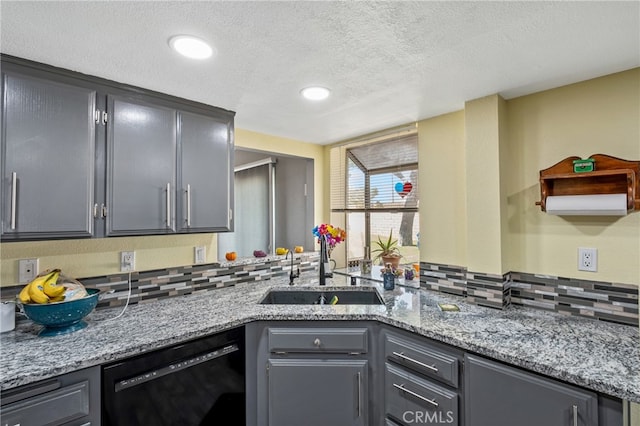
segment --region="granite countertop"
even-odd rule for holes
[[[70,334],[53,337],[37,337],[40,327],[28,321],[19,322],[15,330],[0,335],[0,389],[4,390],[87,367],[108,363],[119,359],[259,320],[374,320],[479,354],[606,394],[640,403],[640,341],[638,328],[521,307],[510,307],[502,311],[468,304],[460,297],[400,286],[391,291],[383,291],[381,284],[373,281],[359,280],[358,287],[373,286],[383,295],[386,305],[262,305],[258,303],[271,288],[296,290],[313,285],[317,280],[316,273],[305,273],[291,288],[286,277],[257,282],[239,284],[233,287],[130,306],[120,317],[122,307],[93,311],[86,319],[88,327]],[[327,281],[327,287],[349,285],[349,276],[336,274]],[[442,312],[437,303],[456,303],[460,308],[460,312]]]

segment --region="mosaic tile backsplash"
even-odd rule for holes
[[[129,295],[129,278],[131,282],[131,292],[129,304],[145,303],[161,299],[224,288],[243,282],[268,280],[277,276],[288,276],[291,270],[291,258],[287,259],[283,256],[270,256],[259,259],[240,259],[236,261],[193,265],[163,269],[134,272],[130,274],[126,272],[110,275],[82,278],[78,278],[87,288],[99,288],[103,292],[96,308],[124,306]],[[294,270],[302,272],[318,269],[318,255],[312,252],[294,255]],[[2,298],[15,297],[23,286],[2,287]]]
[[[420,262],[420,286],[426,289],[466,297],[468,302],[483,306],[500,309],[512,304],[629,325],[637,327],[639,315],[638,309],[639,291],[636,285],[584,280],[516,272],[509,272],[502,276],[469,271],[463,267],[426,262]],[[135,272],[107,275],[78,279],[88,287],[101,289],[103,293],[96,309],[123,306],[127,301],[130,277],[132,289],[129,304],[147,303],[155,300],[229,287],[241,282],[262,281],[278,276],[289,276],[292,261],[281,256],[269,256],[261,259],[249,259]],[[318,270],[318,253],[295,254],[294,267],[302,272]],[[2,298],[14,298],[23,286],[2,287]]]
[[[463,267],[426,262],[420,262],[420,287],[440,292],[466,296],[468,301],[476,304],[500,309],[512,304],[553,311],[568,315],[575,315],[634,326],[638,327],[639,313],[638,305],[639,295],[638,285],[585,280],[515,272],[508,272],[502,276],[472,272]]]

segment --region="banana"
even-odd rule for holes
[[[27,286],[26,284],[20,292],[18,297],[19,297],[20,302],[24,304],[32,302],[31,301],[31,299],[29,295],[29,288],[31,283],[27,284]]]
[[[51,273],[46,273],[48,274],[43,274],[38,276],[24,287],[19,294],[19,298],[22,303],[28,303],[32,302],[30,294],[30,288],[32,284],[42,284],[46,281],[50,274]]]
[[[49,277],[43,284],[43,290],[46,295],[53,298],[60,296],[65,292],[65,287],[62,285],[57,285],[57,282],[60,272],[59,268],[58,270],[53,270]]]
[[[29,286],[29,295],[32,301],[33,302],[41,304],[48,303],[50,298],[44,292],[42,283],[32,282]]]
[[[23,288],[19,294],[19,298],[22,303],[28,303],[32,302],[37,303],[46,303],[49,301],[49,297],[44,291],[46,283],[51,283],[56,284],[60,271],[59,269],[55,269],[44,274],[38,276]],[[59,286],[63,289],[61,291],[56,288],[51,290],[60,294],[64,293],[64,286]]]

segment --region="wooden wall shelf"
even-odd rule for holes
[[[602,154],[595,154],[589,157],[595,160],[595,171],[577,173],[573,172],[573,161],[581,158],[575,156],[569,157],[550,167],[540,171],[540,179],[541,201],[537,202],[542,211],[546,211],[546,199],[550,196],[607,194],[626,194],[627,204],[627,212],[640,211],[640,161],[629,161]]]

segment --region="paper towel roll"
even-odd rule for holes
[[[546,199],[546,211],[548,214],[561,215],[595,215],[618,216],[623,216],[627,214],[627,194],[595,194],[593,195],[548,196]]]

